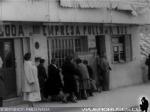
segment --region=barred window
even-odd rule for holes
[[[88,46],[87,37],[83,36],[79,36],[81,37],[54,37],[49,39],[49,47],[50,45],[49,50],[51,46],[51,52],[50,50],[51,55],[51,58],[49,59],[54,58],[57,60],[57,64],[60,68],[61,67],[64,61],[66,56],[72,56],[76,54],[77,53],[83,52],[87,52],[88,50]]]

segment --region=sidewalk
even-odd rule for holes
[[[106,92],[99,93],[95,93],[94,96],[95,97],[89,97],[88,100],[82,100],[77,102],[79,103],[70,103],[64,104],[60,102],[43,102],[37,103],[36,102],[35,107],[118,107],[118,108],[122,107],[127,108],[131,107],[138,106],[140,102],[140,100],[139,98],[143,96],[147,97],[150,103],[150,83],[146,83],[146,84],[135,85],[133,86],[127,87],[116,89],[111,90]],[[28,107],[28,105],[27,104],[24,104],[15,106],[16,107]]]

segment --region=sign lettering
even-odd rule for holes
[[[7,25],[0,26],[0,36],[13,36],[11,37],[16,36],[24,36],[24,30],[22,25],[16,25],[10,24],[12,25],[9,24],[5,24]]]

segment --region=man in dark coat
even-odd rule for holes
[[[46,98],[45,90],[46,92],[45,88],[46,80],[47,80],[47,76],[46,71],[44,65],[45,60],[41,58],[40,60],[40,64],[37,66],[38,70],[38,77],[40,86],[40,90],[42,98],[43,101],[44,99],[45,96]]]
[[[56,60],[54,58],[53,60],[52,58],[51,63],[48,67],[48,74],[47,87],[48,91],[47,89],[49,95],[52,96],[52,100],[57,100],[55,99],[57,96],[57,94],[58,96],[63,89],[63,86],[60,74],[60,70],[57,66],[56,64]]]
[[[150,81],[150,53],[148,57],[149,58],[147,58],[145,63],[148,67],[148,78]]]
[[[75,66],[72,61],[73,61],[73,58],[69,56],[70,57],[66,57],[66,59],[62,67],[62,71],[64,83],[64,92],[67,94],[69,94],[69,99],[67,100],[71,100],[70,101],[75,103],[76,101],[76,96],[75,95],[77,91],[77,86],[75,77],[76,77],[77,74],[78,76],[78,71],[77,71]]]
[[[111,68],[107,59],[106,54],[103,54],[100,59],[99,62],[100,60],[99,67],[99,68],[101,72],[100,72],[103,78],[103,82],[102,87],[103,85],[103,90],[105,91],[109,90],[109,76]]]

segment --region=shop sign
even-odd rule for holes
[[[23,25],[17,25],[9,24],[5,24],[1,26],[0,27],[0,36],[6,36],[7,38],[7,36],[11,37],[16,36],[14,37],[23,36],[25,35],[23,27]]]
[[[46,36],[77,36],[92,35],[96,35],[111,34],[125,34],[129,33],[127,31],[127,27],[125,26],[112,26],[114,27],[99,25],[75,25],[77,24],[73,25],[69,24],[65,25],[67,24],[63,25],[51,25],[47,24],[49,25],[43,25],[42,27],[43,35]]]

